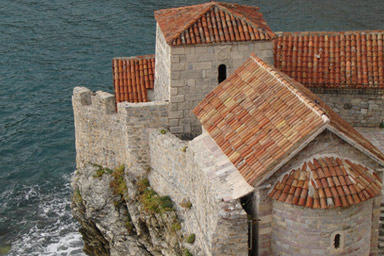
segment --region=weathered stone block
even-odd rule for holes
[[[179,126],[177,127],[170,127],[170,132],[174,134],[182,134],[184,131],[183,126]]]
[[[184,102],[184,95],[171,95],[170,100],[171,103],[175,103]]]
[[[170,92],[171,96],[174,96],[178,94],[178,89],[176,88],[170,88]]]
[[[84,87],[75,87],[73,91],[73,95],[74,99],[78,101],[83,106],[92,104],[92,100],[91,98],[92,92],[88,89]]]
[[[169,113],[169,117],[170,119],[175,118],[183,118],[183,110],[180,110],[176,111],[170,111]]]
[[[176,54],[174,55],[179,54],[184,54],[185,52],[185,47],[183,46],[179,47],[172,47],[171,49],[171,53],[172,55]]]
[[[212,62],[201,62],[197,63],[192,63],[193,69],[201,70],[205,70],[213,68],[212,67]]]

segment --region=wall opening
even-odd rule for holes
[[[226,68],[227,69],[225,64],[221,64],[220,66],[219,64],[218,71],[218,83],[220,83],[226,79],[227,77],[227,72]]]
[[[254,256],[258,255],[258,242],[257,238],[258,232],[258,219],[256,215],[256,210],[254,209],[253,200],[254,196],[252,192],[251,194],[245,196],[240,199],[241,204],[243,209],[246,211],[248,218],[248,256]]]
[[[334,248],[336,249],[340,248],[340,238],[341,238],[340,234],[336,234],[334,238]]]

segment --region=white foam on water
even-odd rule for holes
[[[8,256],[17,256],[21,255],[36,256],[82,256],[86,255],[82,251],[83,244],[80,233],[76,230],[80,227],[72,217],[70,209],[70,187],[69,182],[60,189],[54,189],[52,193],[46,194],[40,193],[39,188],[34,187],[28,188],[24,194],[24,200],[29,200],[33,198],[39,197],[39,202],[36,208],[38,218],[33,227],[29,229],[26,233],[20,234],[16,241],[12,241],[12,248]],[[24,220],[19,222],[22,224],[28,222]]]

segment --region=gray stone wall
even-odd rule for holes
[[[94,163],[111,168],[115,168],[124,163],[128,168],[132,163],[136,163],[135,171],[145,170],[148,166],[148,157],[149,149],[147,129],[157,127],[168,126],[167,109],[167,103],[150,102],[148,103],[131,103],[125,102],[119,103],[116,112],[115,97],[111,94],[99,91],[95,93],[84,87],[75,87],[72,99],[74,114],[76,146],[76,154],[77,168],[82,168],[89,163]]]
[[[171,65],[171,53],[170,55],[171,47],[167,44],[158,24],[157,23],[156,30],[156,38],[155,61],[155,70],[154,93],[154,101],[169,101],[169,85],[171,77],[170,69]]]
[[[382,195],[372,199],[372,215],[371,219],[372,219],[371,226],[371,230],[370,251],[370,256],[374,256],[379,255],[379,242],[380,222],[380,218],[381,210],[380,208],[382,200]]]
[[[76,158],[77,168],[82,168],[90,162],[104,165],[113,168],[124,162],[124,153],[123,149],[126,147],[121,130],[122,116],[118,115],[115,110],[115,100],[113,95],[100,91],[93,93],[85,87],[74,87],[72,100],[74,115],[76,146]]]
[[[202,144],[182,141],[170,133],[161,134],[158,129],[150,132],[150,140],[151,171],[149,175],[150,182],[152,187],[161,194],[166,195],[170,195],[172,199],[176,204],[178,215],[183,217],[182,228],[185,234],[196,233],[196,240],[190,251],[195,255],[248,255],[248,249],[247,244],[248,240],[247,217],[238,200],[224,201],[215,192],[215,185],[213,181],[203,169],[210,166],[209,157],[204,153],[208,151]],[[193,204],[190,209],[184,208],[179,204],[184,201],[189,201]]]
[[[227,71],[227,77],[230,75],[249,58],[251,53],[254,52],[263,59],[272,64],[273,62],[273,44],[269,41],[260,41],[256,42],[230,43],[211,45],[198,45],[170,47],[170,51],[169,56],[162,56],[162,63],[156,62],[156,80],[159,84],[169,82],[169,88],[167,85],[156,88],[157,84],[155,84],[155,93],[162,96],[156,96],[156,99],[165,99],[164,95],[168,95],[166,91],[169,90],[169,103],[170,131],[176,135],[188,137],[195,136],[201,133],[201,125],[195,116],[192,112],[193,108],[204,99],[207,94],[218,85],[218,67],[222,64],[226,65]],[[157,49],[167,49],[157,51],[162,54],[166,54],[169,48],[166,44],[160,32],[158,30]],[[156,61],[160,58],[156,51]],[[159,68],[164,65],[170,66]],[[167,62],[170,57],[170,63]]]
[[[374,170],[379,171],[378,175],[382,175],[380,171],[383,167],[363,153],[340,138],[329,130],[326,130],[311,142],[301,151],[286,164],[274,175],[274,179],[269,181],[272,181],[274,185],[275,179],[282,174],[282,172],[290,170],[298,166],[303,163],[303,161],[309,160],[313,157],[320,156],[326,154],[332,155],[352,160],[358,162],[363,165]]]
[[[326,90],[322,89],[311,89],[337,113],[345,120],[353,126],[358,127],[379,127],[380,123],[384,122],[384,89],[330,89]]]
[[[268,197],[271,188],[280,176],[287,171],[297,167],[304,162],[318,156],[335,156],[350,159],[376,171],[380,177],[382,177],[383,167],[358,150],[342,140],[338,136],[327,130],[322,133],[310,143],[300,152],[293,158],[289,162],[284,165],[261,186],[257,187],[252,197],[253,205],[251,213],[252,217],[258,219],[257,226],[257,237],[258,255],[271,255],[271,244],[273,240],[272,235],[272,222],[273,200]],[[378,230],[381,195],[372,200],[372,214],[368,219],[373,221],[366,225],[371,225],[372,231],[370,244],[372,247],[372,255],[377,252]]]
[[[295,255],[299,256],[316,255],[343,255],[358,256],[369,255],[370,251],[371,228],[370,221],[372,213],[372,199],[347,208],[342,208],[321,210],[313,209],[291,205],[273,200],[273,207],[272,230],[272,255],[290,256]],[[334,239],[336,234],[340,234],[340,247],[335,250]]]

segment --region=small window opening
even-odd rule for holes
[[[334,238],[334,248],[336,249],[340,248],[340,234],[336,234]]]
[[[218,83],[220,83],[225,80],[227,76],[226,65],[222,64],[220,66],[219,64],[218,71]]]

